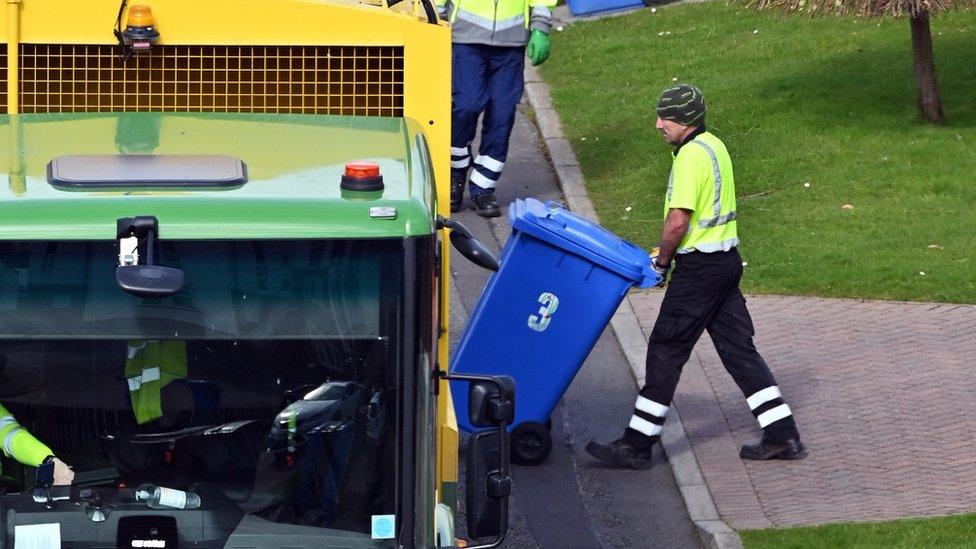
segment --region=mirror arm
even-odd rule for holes
[[[449,373],[438,368],[434,373],[437,378],[449,380],[473,382],[479,381],[494,384],[499,391],[499,395],[504,395],[507,389],[498,378],[490,376],[471,374]],[[499,473],[504,478],[511,478],[509,461],[506,457],[510,454],[510,441],[507,431],[508,423],[501,420],[498,424],[499,440]],[[500,528],[498,537],[491,544],[469,545],[466,549],[493,549],[500,546],[506,537],[508,525],[508,507],[506,502],[505,508],[500,517]]]
[[[445,218],[439,215],[437,218],[436,228],[439,230],[446,228],[454,232],[456,231],[466,238],[474,238],[467,227],[458,221],[451,218]]]

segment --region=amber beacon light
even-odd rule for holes
[[[383,179],[381,174],[379,165],[375,162],[363,161],[354,161],[346,163],[344,172],[341,179],[341,188],[345,190],[358,191],[378,191],[384,189]]]
[[[157,42],[160,36],[156,26],[155,20],[150,7],[146,5],[132,5],[129,8],[126,20],[126,28],[121,32],[124,43],[129,46],[136,53],[145,52],[150,50],[151,46]]]

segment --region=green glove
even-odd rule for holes
[[[550,46],[548,34],[538,29],[532,29],[526,52],[531,61],[532,65],[536,66],[541,64],[548,59],[550,52]]]

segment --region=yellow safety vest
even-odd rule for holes
[[[477,44],[484,44],[496,46],[524,46],[529,41],[529,29],[537,29],[549,33],[551,26],[551,8],[556,5],[557,0],[438,0],[437,2],[447,14],[452,24],[452,41],[456,43]]]
[[[125,366],[125,375],[129,390],[133,410],[137,423],[141,425],[162,417],[161,390],[171,381],[185,378],[187,374],[186,342],[175,340],[160,341],[154,340],[134,340],[127,342],[127,356]]]
[[[670,209],[684,209],[692,211],[688,230],[678,247],[677,253],[727,251],[739,244],[737,236],[735,190],[731,159],[724,144],[714,135],[706,131],[681,147],[675,156],[669,178],[664,210],[665,218]]]

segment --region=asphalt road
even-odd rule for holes
[[[537,467],[513,466],[514,492],[512,497],[509,535],[503,547],[515,549],[542,548],[697,548],[701,546],[663,453],[657,449],[652,470],[643,471],[607,469],[594,461],[583,449],[588,440],[610,441],[620,435],[629,419],[636,392],[630,369],[611,329],[607,328],[552,416],[553,450],[547,462]],[[555,176],[541,148],[536,129],[522,111],[517,118],[505,170],[497,192],[504,216],[491,220],[482,219],[467,207],[454,215],[497,254],[508,237],[507,205],[517,198],[532,197],[542,200],[562,200]],[[452,341],[457,341],[469,311],[473,310],[489,274],[453,252]]]

